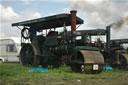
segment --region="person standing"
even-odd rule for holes
[[[31,43],[32,41],[34,36],[36,36],[36,32],[37,33],[35,28],[31,26],[30,27],[29,32],[29,36]]]

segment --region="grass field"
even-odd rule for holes
[[[72,70],[68,67],[63,66],[58,69],[49,69],[49,72],[41,73],[43,72],[29,72],[28,67],[23,67],[18,64],[10,63],[4,63],[0,64],[0,85],[128,85],[128,71],[115,70],[106,72],[103,71],[102,73],[98,74],[88,74],[74,73],[70,71]]]

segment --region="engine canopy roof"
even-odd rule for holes
[[[65,22],[65,26],[67,26],[71,26],[71,14],[67,14],[63,13],[63,14],[54,15],[52,16],[44,17],[36,19],[29,20],[21,22],[11,24],[13,25],[11,26],[27,26],[37,29],[41,30],[40,29],[44,30],[42,29],[48,29],[62,27],[63,27]],[[76,24],[83,24],[84,22],[81,18],[77,17],[76,18]]]

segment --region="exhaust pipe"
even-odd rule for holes
[[[107,35],[107,39],[106,37],[107,41],[106,39],[107,43],[107,47],[109,50],[110,46],[110,41],[111,43],[110,38],[110,33],[111,35],[110,31],[111,25],[107,26],[106,25],[106,29],[107,33],[106,31]]]
[[[71,34],[74,35],[76,34],[76,15],[77,11],[76,10],[72,10],[71,12],[70,10],[71,16]]]

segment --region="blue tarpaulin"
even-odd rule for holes
[[[112,70],[114,68],[110,67],[105,67],[102,69],[107,70]]]
[[[38,71],[39,72],[48,72],[48,69],[42,68],[29,68],[29,71],[32,72]]]

